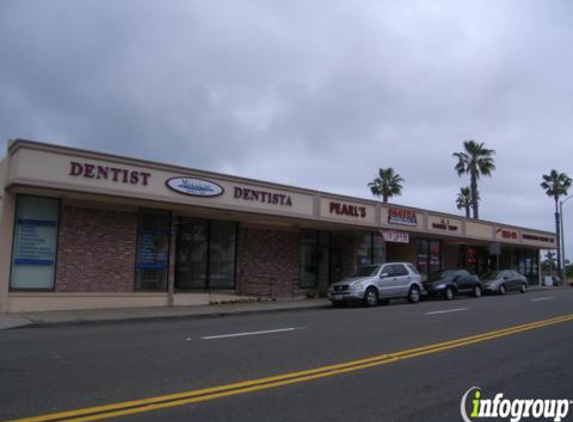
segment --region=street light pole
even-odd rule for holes
[[[562,265],[561,272],[562,270],[561,276],[563,283],[566,284],[566,266],[565,262],[566,258],[565,250],[564,227],[563,218],[564,220],[563,213],[563,206],[569,199],[573,198],[573,194],[560,201],[560,207],[559,211],[560,215],[560,229],[561,255],[562,259],[561,260]]]

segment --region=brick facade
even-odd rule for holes
[[[236,277],[237,292],[240,294],[276,297],[294,296],[299,283],[300,271],[300,246],[301,236],[299,232],[281,231],[273,229],[262,229],[239,226],[238,231]]]
[[[59,234],[56,279],[56,292],[134,292],[134,272],[137,231],[137,212],[64,205],[61,212]]]

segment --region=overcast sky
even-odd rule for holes
[[[480,181],[481,201],[480,218],[554,231],[553,202],[539,187],[541,175],[555,168],[573,176],[573,1],[526,1],[296,1],[86,0],[52,1],[0,0],[0,139],[27,138],[368,198],[372,197],[366,185],[381,167],[393,167],[405,180],[403,194],[396,203],[456,213],[455,199],[460,187],[470,184],[467,178],[455,175],[452,153],[461,149],[463,140],[474,139],[497,151],[495,174]],[[569,255],[573,256],[573,200],[566,205],[565,218]]]

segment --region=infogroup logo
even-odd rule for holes
[[[460,407],[461,416],[465,422],[474,422],[482,418],[495,418],[508,419],[512,422],[519,422],[523,418],[545,419],[559,422],[566,418],[573,400],[565,399],[510,399],[504,398],[504,393],[498,393],[493,396],[493,400],[484,398],[480,387],[474,386],[467,390],[462,397]],[[468,416],[468,409],[471,410]]]

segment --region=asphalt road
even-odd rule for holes
[[[338,309],[329,308],[305,311],[218,318],[89,326],[19,329],[0,332],[0,420],[14,419],[183,392],[317,368],[411,349],[573,313],[573,288],[477,299],[461,298],[452,302],[428,301],[415,305],[400,303],[368,309],[357,307]],[[330,421],[460,421],[460,398],[472,385],[481,387],[485,398],[500,392],[511,398],[573,398],[573,320],[559,323],[456,347],[364,368],[350,369],[346,372],[254,391],[120,417],[115,420],[136,421]],[[573,420],[573,407],[567,420]]]

